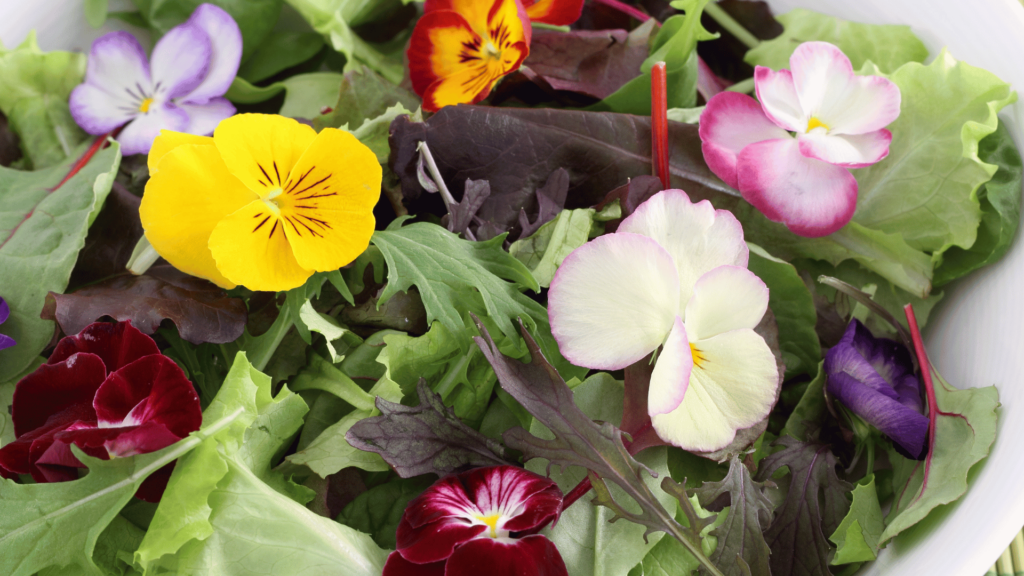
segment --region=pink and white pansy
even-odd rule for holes
[[[551,480],[515,466],[496,466],[444,477],[407,505],[397,531],[397,550],[389,555],[382,576],[512,576],[567,576],[567,569],[555,545],[543,535],[535,534],[518,537],[517,533],[538,528],[558,518],[562,503],[562,493]]]
[[[747,266],[749,254],[739,222],[729,211],[715,210],[707,200],[694,204],[682,190],[666,190],[652,197],[621,223],[616,233],[601,236],[573,251],[556,271],[549,293],[549,320],[562,354],[574,364],[596,369],[619,370],[646,358],[660,348],[649,385],[648,410],[654,429],[662,440],[691,451],[710,452],[729,446],[738,431],[752,426],[768,416],[774,403],[779,382],[774,355],[762,337],[754,331],[768,308],[768,288]]]
[[[228,13],[213,4],[201,4],[186,22],[173,28],[157,42],[149,59],[136,38],[128,32],[119,31],[107,34],[94,41],[89,55],[84,82],[72,91],[69,102],[71,114],[77,124],[90,134],[102,135],[124,126],[117,138],[124,154],[148,153],[154,140],[163,129],[200,135],[210,135],[219,122],[235,113],[235,107],[224,97],[238,70],[242,52],[242,39],[240,29]]]
[[[791,69],[775,71],[758,65],[754,77],[758,101],[740,93],[722,92],[711,98],[700,118],[700,134],[704,156],[709,168],[729,185],[739,190],[744,198],[773,221],[782,222],[794,233],[813,238],[833,233],[850,221],[856,208],[858,184],[848,169],[867,167],[887,157],[892,134],[884,128],[900,115],[901,94],[896,84],[881,76],[855,76],[850,60],[835,46],[825,42],[808,42],[798,46],[790,59]]]

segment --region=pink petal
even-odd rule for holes
[[[78,125],[91,134],[103,134],[125,123],[138,112],[142,102],[152,91],[149,66],[145,52],[135,37],[127,32],[119,31],[104,35],[93,43],[89,54],[84,82],[72,91],[69,101],[70,112]]]
[[[790,71],[784,69],[777,72],[765,67],[757,66],[754,73],[756,94],[763,110],[770,120],[780,127],[793,132],[802,132],[807,130],[808,115],[804,112],[794,84],[793,76]]]
[[[383,570],[382,576],[444,576],[445,572],[445,561],[441,561],[427,564],[415,564],[403,558],[399,552],[392,552],[388,557]]]
[[[408,521],[408,515],[401,520],[396,533],[398,550],[405,559],[418,564],[424,564],[441,561],[449,558],[457,546],[474,538],[489,529],[485,524],[468,525],[464,521],[448,518],[414,528]]]
[[[154,421],[150,421],[138,426],[119,428],[110,428],[105,430],[120,432],[104,442],[103,446],[110,457],[127,457],[154,452],[171,445],[183,438],[172,432],[162,423]]]
[[[182,133],[188,125],[189,118],[186,112],[180,108],[170,103],[154,104],[147,112],[137,117],[127,125],[117,138],[122,147],[122,154],[127,155],[148,153],[154,140],[159,134],[161,130],[170,130]]]
[[[888,154],[892,135],[888,130],[883,129],[865,134],[849,135],[836,134],[819,129],[798,136],[800,153],[805,156],[848,168],[860,168],[869,166],[885,158]]]
[[[178,106],[188,114],[189,120],[185,132],[198,135],[211,135],[218,124],[223,120],[235,114],[236,109],[227,99],[220,97],[214,97],[204,104],[183,103],[179,101]]]
[[[61,429],[78,420],[95,420],[95,413],[92,407],[93,397],[107,375],[104,363],[98,355],[87,353],[79,353],[71,356],[59,363],[42,365],[37,370],[23,378],[16,386],[13,398],[12,413],[15,435],[19,438],[39,428]]]
[[[135,426],[147,423],[157,423],[164,427],[174,439],[152,449],[139,449],[134,453],[146,453],[162,448],[198,429],[202,421],[202,413],[198,397],[192,385],[175,362],[166,356],[157,354],[144,357],[110,374],[97,391],[93,403],[100,427]],[[153,440],[144,439],[136,435],[135,437],[149,445],[153,445]],[[163,434],[154,429],[153,434]],[[129,450],[122,447],[119,451]]]
[[[76,335],[66,337],[60,340],[48,360],[48,364],[56,364],[65,360],[75,353],[84,352],[97,355],[102,360],[108,371],[115,371],[143,357],[155,354],[159,356],[160,350],[153,339],[141,332],[126,320],[115,324],[99,322],[89,325]],[[90,396],[90,406],[92,401]]]
[[[496,466],[498,467],[478,468],[459,475],[459,479],[463,484],[469,497],[483,514],[497,513],[508,519],[499,528],[510,531],[522,531],[531,529],[557,518],[562,504],[562,494],[555,483],[550,480],[522,468],[511,466]]]
[[[210,38],[202,28],[186,23],[173,28],[158,41],[153,50],[151,57],[152,77],[155,95],[162,102],[186,95],[201,83],[209,71],[212,50]]]
[[[693,358],[686,330],[681,319],[676,317],[673,328],[658,357],[651,377],[648,395],[648,415],[653,416],[668,413],[674,410],[682,403],[687,389],[691,371],[693,367]]]
[[[694,294],[686,308],[686,329],[689,337],[698,342],[732,330],[743,329],[753,329],[759,324],[767,309],[769,290],[763,281],[752,272],[743,267],[733,266],[722,266],[703,275],[695,285]]]
[[[189,93],[181,97],[180,102],[203,104],[226,93],[237,73],[242,53],[243,43],[239,27],[228,13],[216,5],[205,3],[196,8],[187,23],[203,30],[210,40],[212,49],[209,69],[203,81]],[[194,134],[210,134],[212,130],[203,132],[188,130]]]
[[[757,101],[747,95],[733,92],[721,92],[709,100],[699,120],[699,134],[702,141],[702,151],[709,168],[733,188],[737,188],[736,164],[738,155],[747,145],[760,141],[787,137],[788,133],[774,124],[765,114]]]
[[[847,169],[802,156],[796,139],[780,139],[753,144],[744,149],[739,158],[739,188],[744,198],[773,221],[782,222],[794,233],[807,237],[818,237],[830,234],[843,227],[852,217],[856,207],[857,182]]]
[[[555,545],[543,535],[532,535],[524,538],[511,540],[487,538],[478,538],[458,547],[447,562],[445,576],[479,576],[484,574],[488,576],[569,576],[566,567]]]
[[[554,275],[549,292],[549,320],[561,353],[574,364],[597,369],[621,369],[645,357],[663,343],[679,310],[679,278],[672,256],[653,239],[637,234],[619,232],[602,236],[578,248],[568,255]]]

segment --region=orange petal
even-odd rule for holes
[[[483,43],[483,39],[476,33],[459,13],[448,9],[426,13],[418,22],[413,32],[407,52],[409,62],[410,78],[415,92],[420,95],[424,95],[430,86],[442,78],[456,74],[464,70],[468,62],[477,61],[479,48]]]
[[[570,25],[578,20],[581,14],[584,0],[541,0],[531,3],[531,0],[525,0],[526,6],[526,12],[531,22],[536,22],[560,26]]]
[[[481,63],[471,68],[467,67],[455,75],[444,77],[432,84],[423,95],[423,110],[435,111],[444,106],[465,103],[476,103],[486,98],[497,81],[506,74],[516,69],[525,57],[527,51],[524,43],[519,43],[506,49],[502,55],[502,60],[495,60]]]

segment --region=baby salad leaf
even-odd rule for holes
[[[537,344],[523,325],[522,331],[532,360],[529,365],[512,359],[501,353],[483,325],[477,324],[482,336],[474,339],[492,365],[504,390],[513,397],[553,434],[553,438],[540,438],[521,428],[513,428],[503,434],[506,445],[523,453],[525,459],[544,458],[554,467],[579,466],[586,469],[597,494],[596,503],[607,507],[615,513],[613,520],[623,518],[646,527],[646,533],[665,532],[678,540],[715,576],[722,576],[701,549],[701,529],[712,520],[699,518],[682,489],[666,475],[661,486],[673,496],[681,494],[679,502],[690,521],[688,528],[680,525],[661,503],[643,479],[644,472],[655,474],[632,457],[623,445],[622,431],[609,422],[599,424],[589,418],[573,401],[573,394],[557,371],[545,358]],[[611,481],[639,506],[640,511],[628,510],[616,501],[604,481]]]
[[[235,103],[248,104],[266,101],[283,91],[285,92],[285,100],[279,112],[283,116],[308,119],[317,118],[325,107],[330,107],[336,102],[338,91],[343,79],[343,75],[333,72],[314,72],[292,76],[284,80],[262,87],[255,86],[240,77],[235,78],[225,97]]]
[[[489,439],[460,421],[453,409],[445,406],[441,397],[431,391],[425,380],[420,379],[416,389],[421,403],[416,407],[409,407],[378,398],[375,404],[382,415],[357,422],[345,436],[353,446],[362,450],[378,453],[403,479],[433,472],[441,477],[466,468],[507,464],[504,448],[499,443]]]
[[[594,209],[562,210],[555,219],[545,224],[530,236],[513,242],[509,248],[509,253],[527,266],[542,287],[548,287],[558,267],[568,254],[580,246],[587,242],[596,213]]]
[[[242,34],[243,44],[242,62],[246,61],[262,44],[276,23],[283,4],[282,0],[131,0],[138,9],[138,16],[159,35],[165,34],[172,28],[185,22],[197,7],[204,2],[215,4],[225,10],[237,23]]]
[[[42,52],[38,46],[34,31],[26,39],[17,49],[5,50],[0,46],[0,110],[6,116],[11,128],[20,136],[21,147],[31,167],[41,169],[60,163],[68,158],[77,157],[76,146],[88,137],[71,118],[68,101],[71,90],[83,81],[86,59],[84,54],[60,51]]]
[[[877,558],[879,538],[885,527],[876,489],[874,475],[871,474],[856,485],[852,494],[852,504],[849,512],[837,529],[829,538],[839,548],[831,564],[836,565],[871,561]]]
[[[753,481],[748,469],[736,456],[730,460],[728,476],[718,482],[706,482],[694,491],[703,507],[717,512],[728,505],[729,509],[723,524],[710,533],[719,540],[711,559],[725,574],[739,576],[744,574],[767,575],[771,573],[769,567],[769,548],[762,533],[771,523],[774,505],[764,492],[764,484]],[[748,571],[744,572],[735,558],[741,558]]]
[[[372,488],[356,497],[352,502],[348,504],[337,518],[338,522],[370,535],[380,547],[388,550],[396,548],[396,532],[407,505],[435,481],[434,476],[423,476],[414,478],[397,478]]]
[[[345,73],[340,88],[340,92],[331,112],[314,120],[314,127],[318,129],[325,127],[346,128],[350,130],[357,130],[365,121],[380,117],[390,108],[398,104],[409,110],[415,110],[420,104],[420,100],[411,92],[386,80],[368,68],[364,66]]]
[[[807,441],[810,432],[821,427],[820,422],[828,414],[824,389],[826,377],[822,362],[818,363],[816,375],[807,386],[792,412],[790,414],[783,429],[783,433],[802,441]]]
[[[756,480],[763,481],[769,479],[775,471],[784,466],[788,467],[792,478],[785,499],[764,535],[771,552],[770,560],[771,574],[775,576],[828,576],[831,551],[826,535],[834,534],[851,506],[845,495],[854,488],[836,475],[836,460],[828,445],[815,442],[803,442],[784,436],[777,441],[784,449],[765,458],[760,465]]]
[[[0,167],[0,195],[5,201],[0,217],[0,294],[10,306],[11,314],[0,330],[18,341],[17,345],[0,351],[0,382],[5,381],[23,370],[49,343],[53,335],[53,322],[40,318],[47,292],[61,292],[66,288],[78,254],[83,245],[88,228],[110,191],[121,157],[119,145],[113,143],[106,149],[98,152],[75,173],[72,160],[54,167],[32,172],[23,172]],[[86,151],[83,145],[75,153],[76,158]]]
[[[959,499],[967,490],[967,479],[970,469],[987,455],[995,437],[999,403],[998,392],[994,386],[958,390],[947,383],[937,372],[933,370],[938,411],[934,436],[924,461],[910,460],[890,450],[890,457],[894,471],[893,484],[896,498],[886,519],[886,527],[879,540],[879,545],[883,545],[898,534],[921,521],[936,507]]]
[[[261,43],[252,55],[238,70],[238,75],[251,83],[258,83],[278,73],[308,60],[318,53],[324,47],[324,42],[321,36],[313,32],[273,32],[265,41]]]
[[[909,26],[895,25],[874,25],[851,22],[804,9],[795,9],[775,17],[785,28],[783,35],[761,43],[746,54],[745,61],[750,64],[766,66],[775,70],[788,69],[790,56],[799,44],[809,41],[826,41],[838,46],[850,59],[855,70],[868,61],[874,62],[884,73],[889,73],[909,62],[922,63],[928,56],[928,50],[912,32]]]

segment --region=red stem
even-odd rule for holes
[[[77,160],[68,173],[52,191],[59,188],[87,165],[92,158],[104,145],[107,139],[113,132],[96,137],[93,143],[81,157]]]
[[[926,482],[934,448],[937,420],[939,412],[932,375],[931,365],[926,353],[919,327],[911,304],[907,304],[904,309],[910,330],[912,339],[925,387],[928,405],[928,413],[929,419],[928,436],[929,440],[928,455],[925,462],[926,467],[925,474]]]
[[[617,0],[593,0],[594,3],[604,5],[617,10],[641,22],[644,22],[653,17],[635,7],[627,5]]]
[[[660,178],[662,185],[662,189],[670,189],[670,183],[667,105],[667,75],[665,62],[657,62],[651,69],[651,101],[652,149],[652,162],[654,175]]]
[[[665,444],[653,432],[652,425],[649,420],[646,425],[634,434],[632,434],[633,441],[624,443],[628,453],[632,456],[642,451],[647,448]],[[563,498],[562,512],[591,490],[592,486],[590,479],[586,477]]]

